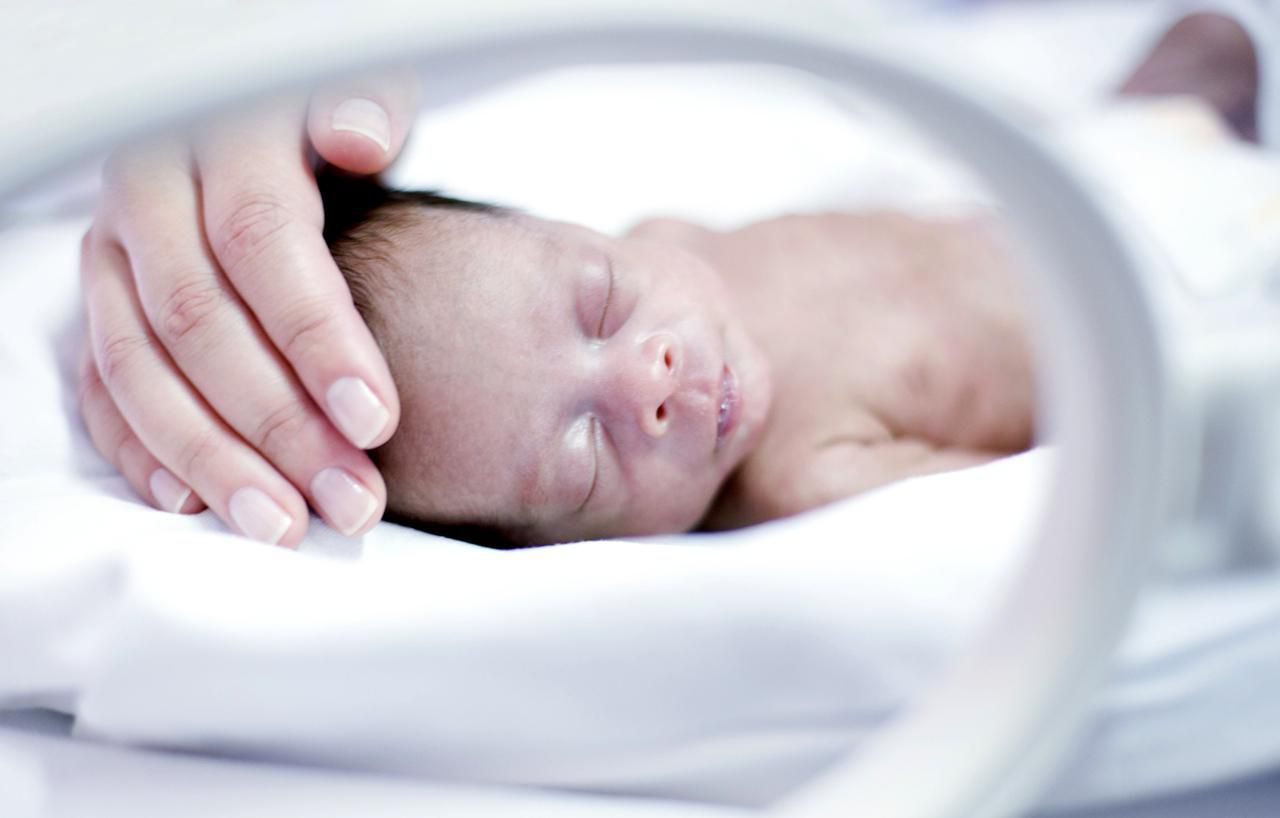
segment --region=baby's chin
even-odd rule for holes
[[[760,443],[769,418],[773,399],[773,384],[771,368],[766,356],[741,325],[732,324],[726,328],[726,364],[732,372],[734,400],[730,409],[732,425],[721,444],[721,467],[724,471],[721,482],[728,479],[731,473],[743,464]]]

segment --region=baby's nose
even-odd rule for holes
[[[683,353],[680,338],[674,334],[666,331],[652,334],[639,343],[635,354],[630,355],[618,368],[621,381],[615,388],[623,399],[617,402],[620,410],[635,417],[644,433],[657,439],[667,432],[671,419],[670,400],[677,388]]]

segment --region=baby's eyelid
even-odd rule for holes
[[[615,283],[615,276],[614,269],[611,257],[606,255],[605,260],[607,271],[607,290],[596,333],[596,338],[603,339],[605,336],[604,330],[605,324],[614,295]]]
[[[591,484],[586,496],[578,509],[579,513],[583,512],[589,505],[596,491],[600,474],[600,465],[599,420],[594,416],[590,416],[588,433],[591,441],[593,472]]]

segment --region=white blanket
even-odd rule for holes
[[[585,544],[505,553],[486,551],[385,524],[358,543],[338,537],[320,524],[298,555],[228,535],[213,517],[185,518],[149,510],[93,452],[75,417],[65,366],[76,311],[72,281],[77,223],[11,233],[0,259],[23,262],[23,274],[3,279],[0,303],[24,305],[8,314],[2,331],[7,395],[3,428],[25,431],[6,452],[0,513],[0,654],[11,658],[0,672],[0,701],[74,711],[81,732],[116,740],[206,749],[441,777],[675,794],[735,802],[763,800],[793,785],[878,723],[924,684],[982,612],[1033,517],[1044,458],[1033,457],[911,484],[804,518],[735,535],[640,544]]]
[[[298,555],[229,536],[211,515],[182,518],[146,509],[92,449],[75,415],[71,365],[80,330],[75,288],[76,241],[87,221],[30,204],[0,236],[0,651],[0,707],[47,707],[73,713],[81,735],[116,741],[485,783],[532,784],[757,805],[779,795],[849,749],[928,683],[979,623],[1031,532],[1052,453],[1041,451],[973,470],[915,480],[798,518],[736,534],[495,553],[384,524],[358,543],[338,537],[318,522]],[[410,181],[504,201],[613,230],[654,209],[729,224],[771,211],[883,202],[934,207],[974,199],[965,177],[850,122],[823,92],[779,73],[672,69],[560,74],[429,116],[401,173]],[[1280,579],[1251,575],[1153,591],[1122,654],[1115,682],[1099,702],[1089,741],[1048,802],[1060,806],[1126,798],[1229,778],[1280,761],[1280,738],[1260,726],[1280,723]],[[664,175],[632,157],[662,154]]]

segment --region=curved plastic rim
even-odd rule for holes
[[[296,13],[286,33],[271,16],[166,35],[154,14],[167,5],[146,0],[124,8],[86,6],[79,17],[101,15],[100,37],[84,46],[117,66],[116,85],[89,77],[76,89],[48,89],[39,106],[48,127],[4,128],[0,144],[0,195],[93,149],[150,126],[280,85],[407,56],[419,61],[426,74],[458,95],[541,68],[602,61],[747,60],[791,66],[877,95],[971,164],[1002,201],[1037,262],[1033,291],[1043,322],[1039,348],[1042,424],[1062,446],[1051,501],[1032,559],[996,619],[942,683],[852,760],[841,763],[770,812],[783,816],[990,816],[1015,814],[1030,802],[1066,748],[1087,698],[1101,677],[1141,578],[1146,546],[1156,539],[1169,490],[1163,477],[1173,425],[1165,400],[1164,365],[1147,302],[1134,275],[1137,260],[1080,183],[1037,143],[996,113],[928,74],[853,39],[830,19],[793,17],[769,4],[688,7],[662,1],[638,10],[623,2],[475,0],[461,7],[365,0],[357,17]],[[153,54],[113,53],[112,28],[148,26]],[[173,59],[173,71],[155,72],[156,54]],[[37,66],[16,76],[20,84],[39,73]]]

